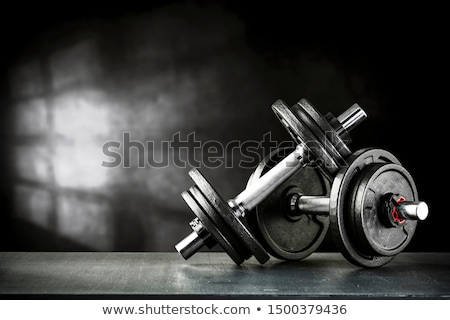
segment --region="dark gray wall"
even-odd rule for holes
[[[357,13],[352,20],[342,16],[297,16],[291,7],[261,7],[257,13],[249,3],[226,5],[219,2],[174,2],[141,9],[75,11],[71,14],[64,11],[44,15],[42,20],[23,20],[24,24],[6,38],[11,51],[3,54],[2,113],[3,126],[1,132],[4,174],[2,185],[3,211],[2,247],[6,250],[120,250],[173,251],[173,245],[190,230],[187,224],[193,216],[179,195],[192,184],[187,173],[199,158],[203,162],[201,170],[226,199],[242,190],[259,158],[254,158],[246,169],[239,162],[250,159],[236,149],[223,152],[228,165],[208,166],[207,152],[197,149],[192,141],[186,144],[188,148],[165,150],[164,143],[178,134],[184,139],[193,132],[198,142],[216,141],[225,146],[233,141],[261,141],[268,131],[275,142],[285,141],[289,138],[269,107],[279,97],[291,105],[304,96],[323,112],[330,111],[336,115],[356,101],[369,113],[369,118],[354,134],[353,150],[370,146],[382,147],[395,153],[415,177],[422,198],[428,201],[432,210],[430,219],[420,227],[410,249],[430,251],[449,250],[442,221],[449,222],[447,217],[439,217],[438,196],[430,187],[435,184],[424,161],[428,156],[418,157],[418,152],[434,135],[429,113],[434,107],[430,100],[430,90],[439,91],[430,63],[429,53],[412,27],[384,17],[385,26],[374,25],[365,12]],[[153,144],[154,148],[130,147],[129,167],[104,168],[102,161],[113,161],[101,150],[108,141],[121,142],[118,152],[124,157],[129,149],[123,146],[125,132],[131,140]],[[167,164],[158,169],[145,162],[147,158],[167,160]],[[180,165],[179,159],[190,159],[191,163]],[[256,151],[262,157],[264,148]],[[5,34],[8,23],[2,25]]]

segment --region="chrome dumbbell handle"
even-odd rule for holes
[[[304,150],[303,146],[298,145],[294,151],[287,156],[274,167],[265,174],[253,184],[245,189],[238,195],[234,199],[229,201],[231,206],[239,208],[242,216],[253,209],[280,185],[285,181],[301,167],[307,164],[307,161],[305,161]]]

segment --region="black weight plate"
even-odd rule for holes
[[[331,188],[330,197],[330,230],[337,247],[348,261],[356,265],[364,267],[378,267],[387,263],[393,259],[393,256],[389,256],[373,254],[367,254],[361,251],[358,245],[358,240],[352,232],[352,227],[348,218],[349,214],[349,203],[348,199],[351,192],[351,186],[356,175],[367,166],[374,163],[394,163],[400,165],[400,163],[396,157],[387,151],[380,149],[372,149],[362,149],[355,152],[346,159],[349,166],[340,169],[336,175]]]
[[[221,197],[210,184],[196,168],[190,170],[189,174],[199,189],[232,230],[234,231],[236,235],[242,239],[242,242],[261,264],[265,263],[270,257],[261,245],[234,213],[232,208]]]
[[[325,134],[327,138],[338,151],[344,159],[351,154],[351,150],[348,147],[346,142],[338,135],[336,131],[327,119],[319,113],[311,103],[306,99],[301,99],[298,103],[309,115],[312,118]],[[330,134],[330,136],[327,135]]]
[[[207,213],[209,218],[213,221],[217,228],[239,254],[245,259],[249,259],[252,255],[242,241],[232,229],[228,225],[221,216],[216,210],[210,203],[204,195],[198,188],[199,187],[195,186],[191,188],[190,187],[189,191],[196,201],[202,208],[205,213]]]
[[[329,123],[327,127],[324,122],[328,123],[327,120],[322,117],[306,99],[303,99],[289,109],[296,115],[299,120],[307,126],[310,131],[314,134],[317,140],[338,164],[344,164],[344,158],[336,148],[334,144],[336,141],[336,139],[330,139],[329,135],[337,136],[334,130]],[[351,153],[349,152],[346,156],[347,156]],[[318,126],[320,122],[321,126]]]
[[[237,265],[243,264],[244,259],[233,247],[226,238],[216,226],[214,223],[195,200],[193,196],[187,191],[180,194],[187,204],[194,213],[201,221],[202,223],[211,235]]]
[[[406,198],[407,201],[418,201],[418,195],[416,186],[411,176],[406,169],[399,165],[395,164],[372,164],[368,166],[359,174],[361,177],[353,188],[351,199],[351,211],[356,235],[361,241],[363,246],[370,249],[366,252],[374,252],[381,255],[392,256],[397,254],[404,250],[411,240],[416,229],[417,221],[411,220],[406,220],[401,226],[395,227],[386,227],[380,219],[382,205],[379,201],[388,193],[398,194]]]
[[[287,217],[288,213],[288,209],[285,202],[287,193],[295,190],[302,194],[309,195],[327,195],[330,188],[330,184],[317,169],[307,167],[299,170],[282,184],[253,210],[246,215],[247,221],[251,230],[270,254],[280,259],[289,260],[299,260],[308,256],[317,249],[323,240],[327,232],[329,224],[329,220],[327,216],[310,215],[305,214],[294,220]],[[292,149],[288,150],[284,149],[277,149],[267,156],[260,164],[250,178],[247,187],[249,187],[282,159],[279,155],[292,152]]]
[[[283,101],[279,100],[272,105],[273,111],[290,134],[297,143],[302,145],[305,149],[306,154],[312,155],[314,159],[308,159],[311,160],[318,160],[322,163],[321,168],[326,172],[332,173],[338,170],[338,164],[328,151],[324,147],[324,146],[311,131],[306,124],[301,121],[288,107]]]

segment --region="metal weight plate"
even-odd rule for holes
[[[344,159],[351,154],[351,150],[348,148],[347,143],[343,140],[341,138],[337,133],[326,117],[322,116],[315,108],[307,99],[301,99],[298,103],[307,113],[315,122],[324,133],[327,139],[337,150],[340,154],[342,159]]]
[[[270,257],[261,245],[257,240],[235,214],[232,209],[225,200],[224,201],[221,197],[200,172],[194,168],[188,173],[196,184],[196,185],[212,206],[228,225],[230,229],[234,231],[235,235],[239,237],[242,242],[261,264],[265,263]]]
[[[391,194],[401,195],[408,201],[418,201],[418,194],[416,186],[411,176],[406,169],[399,165],[395,164],[371,164],[358,174],[360,177],[353,187],[350,198],[350,209],[353,228],[356,236],[364,252],[373,253],[388,256],[393,256],[404,250],[411,240],[416,229],[417,221],[411,220],[406,220],[400,225],[396,227],[387,227],[382,220],[382,214],[386,214],[382,209],[382,205],[381,201],[384,201],[384,196]]]
[[[317,249],[323,240],[327,232],[329,224],[329,218],[326,216],[312,215],[304,214],[295,219],[288,218],[288,209],[286,205],[287,195],[292,192],[296,192],[307,195],[328,195],[330,188],[330,184],[318,170],[308,167],[299,170],[289,178],[253,210],[246,215],[247,221],[251,230],[269,253],[275,257],[286,260],[299,260],[308,256]],[[278,149],[269,154],[259,165],[249,179],[247,186],[251,185],[265,173],[278,163],[286,155],[293,150],[289,148]]]
[[[224,250],[237,265],[239,265],[243,263],[245,259],[243,258],[229,242],[228,240],[216,226],[209,216],[199,205],[189,191],[184,191],[181,196],[187,204],[194,213],[201,221],[204,226],[216,241]]]
[[[393,155],[387,151],[380,149],[362,149],[355,152],[346,159],[349,167],[344,167],[339,170],[336,175],[331,188],[330,197],[330,230],[336,245],[346,259],[357,266],[368,267],[379,267],[391,261],[394,257],[377,254],[368,254],[362,251],[358,244],[358,241],[352,231],[351,220],[347,218],[350,215],[349,198],[356,175],[367,166],[376,163],[392,163],[400,165],[399,160]]]
[[[307,126],[316,137],[318,143],[322,144],[333,159],[339,164],[344,164],[344,157],[348,156],[351,152],[350,151],[338,136],[334,129],[325,118],[320,115],[316,110],[306,99],[302,99],[295,105],[291,107],[291,111],[296,115],[299,120]],[[347,152],[340,153],[336,146],[343,147],[338,145],[340,141],[345,147]]]
[[[317,165],[323,164],[319,167],[325,172],[330,173],[337,171],[339,167],[336,161],[326,149],[319,139],[315,136],[306,123],[305,123],[298,117],[292,111],[282,100],[277,100],[272,106],[273,111],[290,134],[297,143],[302,145],[306,148],[306,152],[314,156],[313,160],[320,161]]]

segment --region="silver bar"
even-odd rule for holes
[[[329,215],[329,210],[330,198],[325,196],[300,196],[297,201],[297,208],[296,212],[301,213],[310,214]]]
[[[336,118],[341,124],[344,129],[348,132],[349,132],[358,125],[365,119],[367,118],[367,115],[365,111],[356,103],[349,108]]]
[[[192,232],[186,237],[182,240],[176,245],[175,244],[175,249],[182,255],[184,259],[188,259],[204,246],[205,244],[201,238],[200,238],[196,232]]]
[[[428,216],[429,211],[428,206],[425,202],[421,201],[417,202],[407,201],[406,201],[399,203],[397,206],[397,210],[399,211],[400,215],[406,219],[413,220],[418,220],[422,221],[426,219]]]
[[[243,207],[245,210],[250,211],[255,207],[279,186],[285,181],[301,167],[304,165],[303,156],[303,146],[299,145],[295,150],[281,161],[273,168],[266,173],[253,184],[244,190],[238,195],[237,195],[233,201],[239,206]]]

